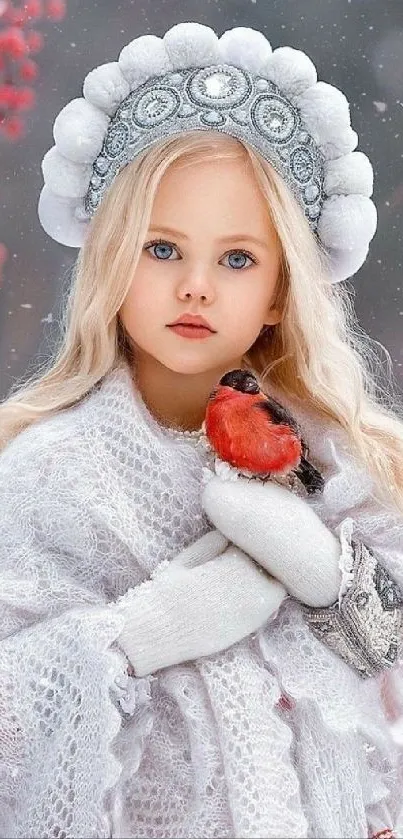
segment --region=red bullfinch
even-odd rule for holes
[[[219,458],[242,472],[246,472],[263,480],[286,476],[291,477],[295,476],[300,480],[309,495],[323,490],[324,481],[320,473],[306,458],[309,451],[302,438],[300,426],[285,407],[262,391],[255,376],[249,371],[242,369],[235,369],[225,374],[211,392],[207,406],[203,428],[209,443]]]

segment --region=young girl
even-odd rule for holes
[[[83,94],[64,108],[54,124],[55,145],[44,157],[39,217],[52,239],[79,249],[60,347],[49,368],[8,397],[0,409],[1,447],[0,835],[18,837],[402,837],[401,751],[390,724],[398,724],[403,590],[403,424],[391,407],[379,402],[366,358],[369,348],[358,340],[351,301],[340,281],[354,274],[363,262],[376,225],[370,161],[358,151],[344,95],[316,79],[315,68],[305,54],[284,47],[273,51],[261,32],[234,28],[218,38],[210,28],[190,22],[173,27],[162,39],[144,35],[123,48],[118,61],[96,68],[85,78]],[[265,391],[289,408],[301,425],[311,460],[325,478],[324,492],[305,498],[269,481],[227,480],[215,473],[215,458],[202,433],[208,396],[223,374],[237,368],[254,371]],[[171,327],[186,315],[202,317],[209,324],[204,334]]]

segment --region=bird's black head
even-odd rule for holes
[[[225,374],[218,383],[222,386],[227,386],[244,393],[258,394],[260,390],[256,377],[249,371],[242,369],[234,369]]]

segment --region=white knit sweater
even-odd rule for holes
[[[79,404],[26,430],[7,446],[0,459],[0,837],[367,837],[384,827],[396,827],[401,796],[397,775],[398,751],[389,734],[380,697],[381,678],[364,679],[311,633],[299,604],[287,597],[274,620],[253,635],[222,653],[141,678],[127,675],[127,661],[117,643],[123,619],[114,606],[121,595],[147,578],[159,562],[171,558],[212,527],[200,505],[202,470],[212,459],[196,437],[160,427],[137,392],[123,363]],[[365,541],[403,590],[403,521],[372,503],[370,479],[352,463],[338,428],[318,426],[311,416],[294,410],[310,449],[310,456],[326,479],[325,491],[319,500],[307,500],[348,547],[348,532]]]

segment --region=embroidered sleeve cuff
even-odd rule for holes
[[[344,566],[342,582],[338,601],[334,605],[324,608],[303,607],[306,619],[313,633],[358,672],[364,678],[370,677],[394,665],[402,654],[403,648],[403,597],[396,583],[381,566],[369,548],[357,540],[349,539],[349,567]]]

